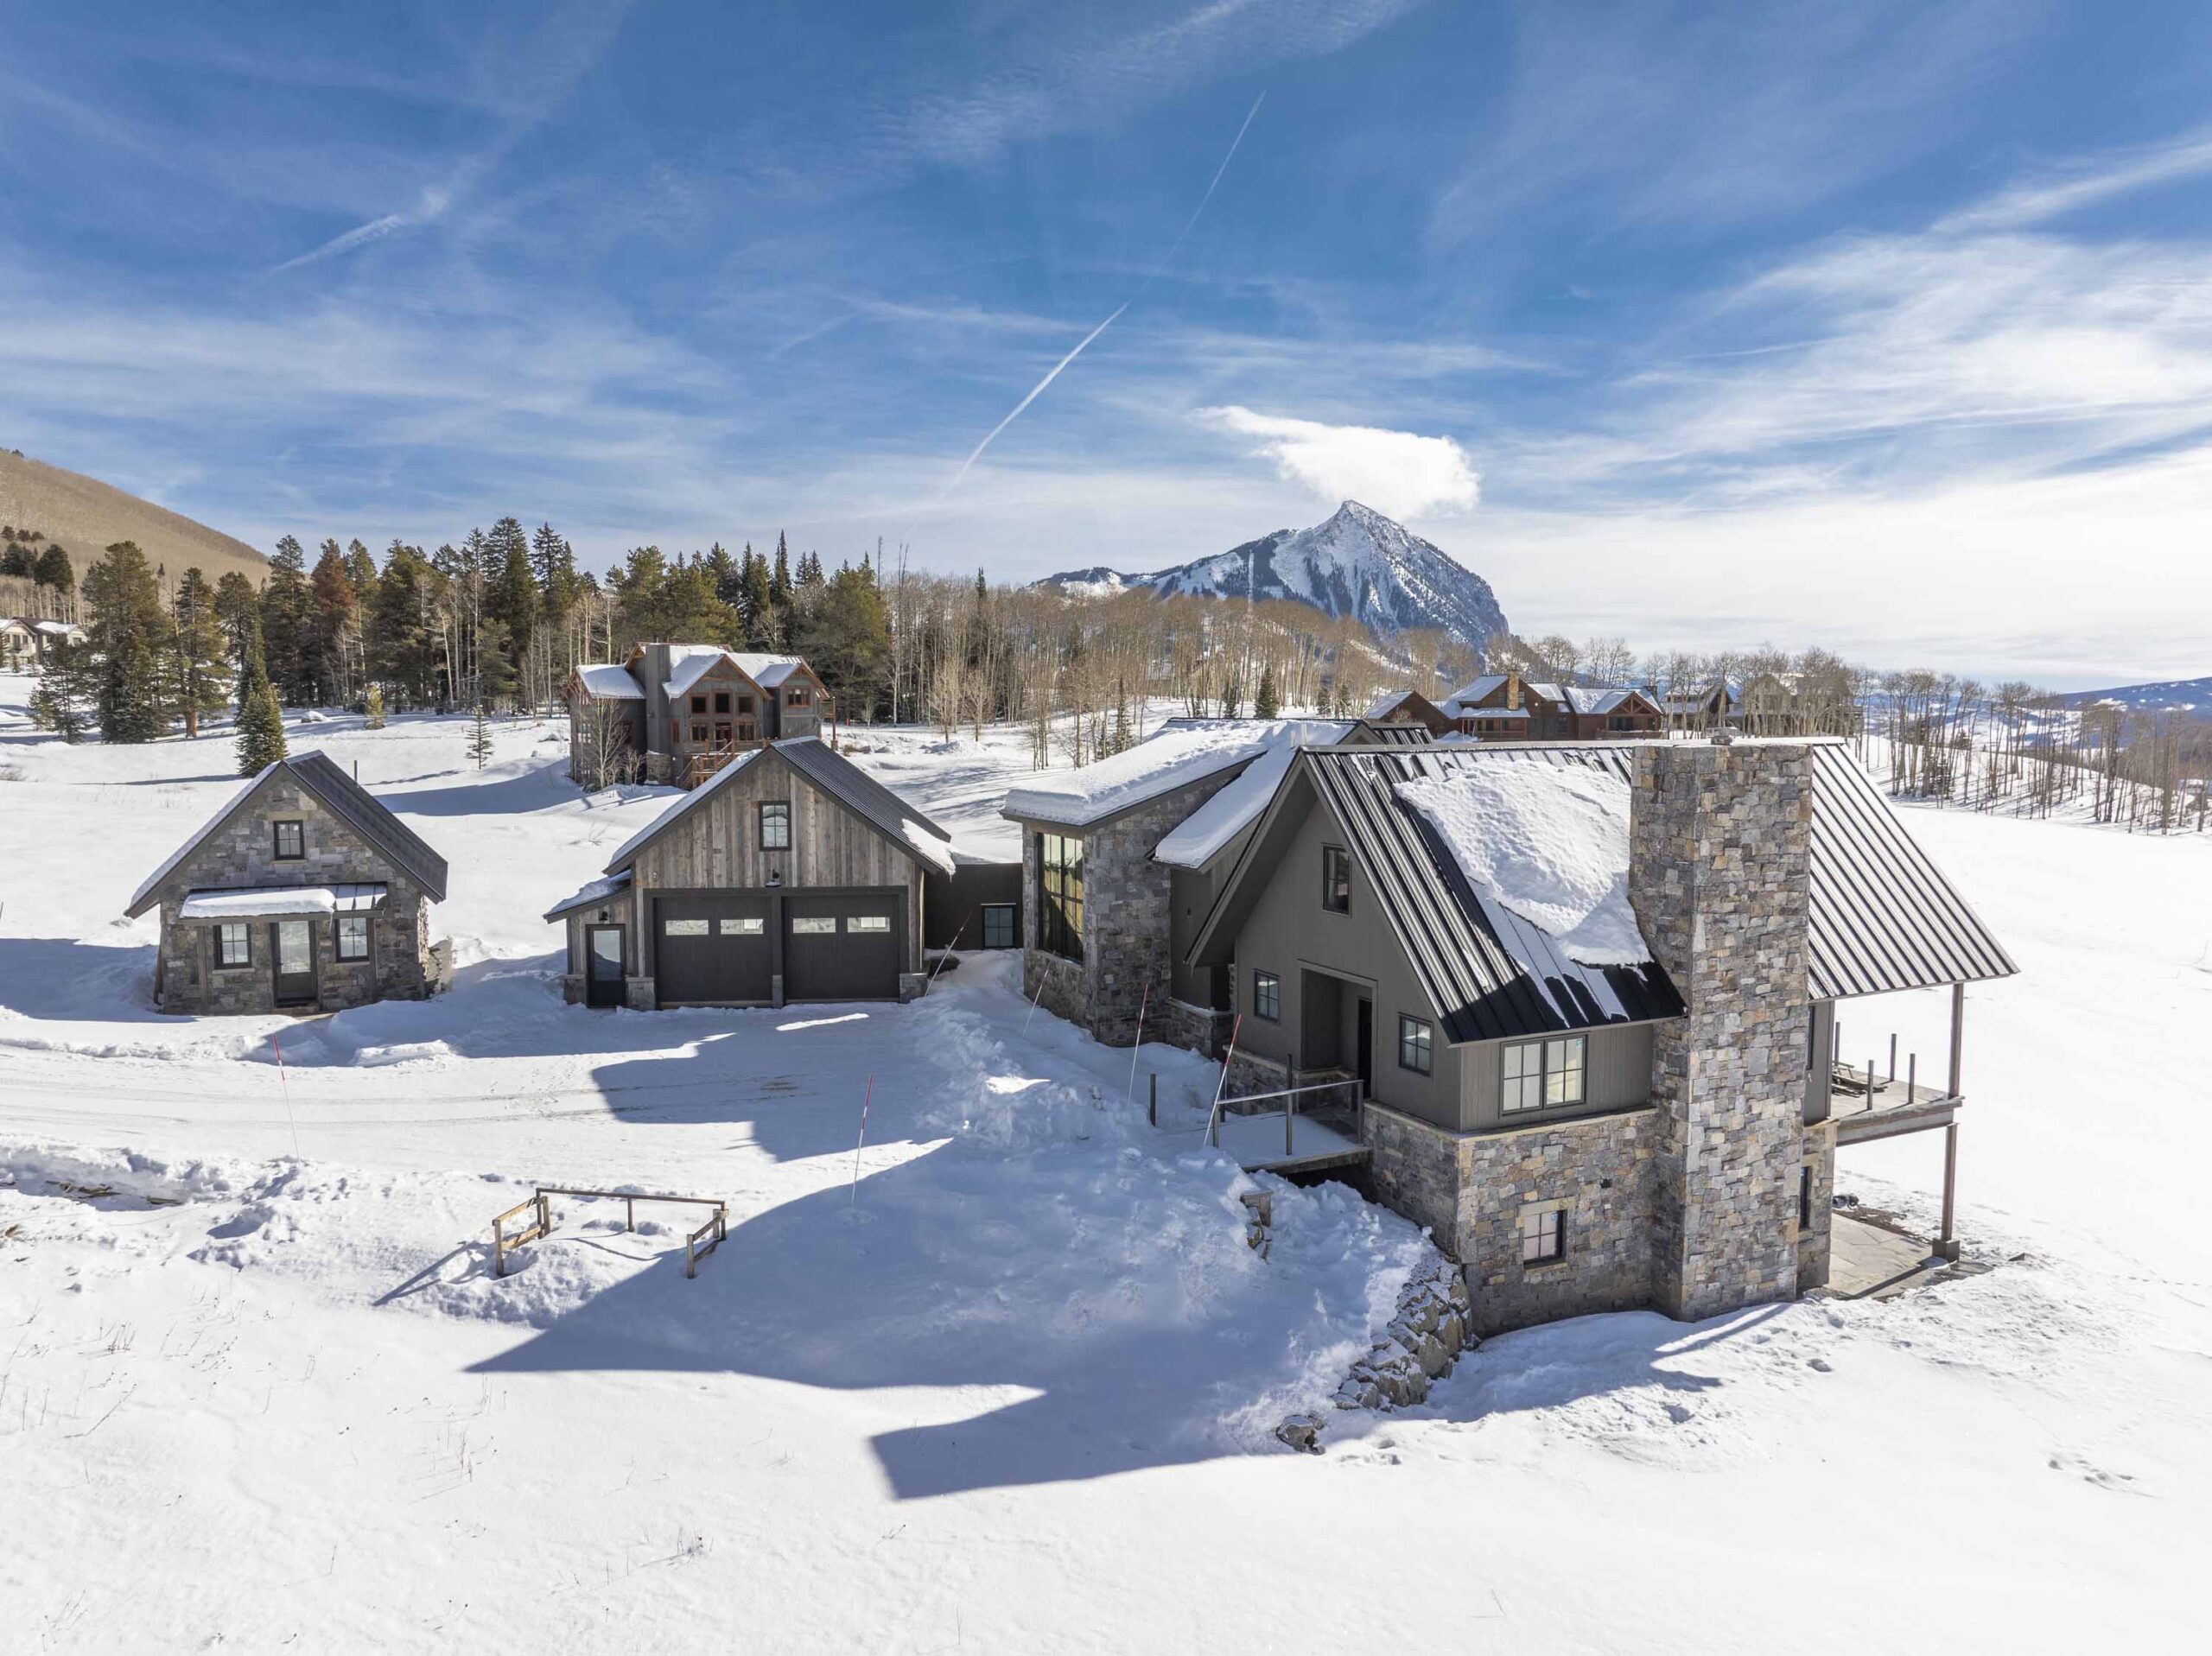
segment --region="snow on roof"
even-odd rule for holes
[[[83,629],[73,624],[52,620],[41,620],[32,624],[35,630],[54,636],[83,636]]]
[[[747,675],[764,688],[778,688],[795,671],[806,667],[804,659],[798,656],[746,652],[733,652],[732,657]]]
[[[1396,796],[1427,819],[1473,888],[1553,937],[1570,960],[1590,966],[1637,965],[1650,960],[1629,901],[1630,787],[1610,770],[1525,764],[1495,764],[1405,781],[1395,785]]]
[[[951,847],[948,842],[934,834],[920,822],[910,817],[901,818],[899,825],[905,840],[914,853],[931,866],[947,875],[954,873],[956,861]]]
[[[665,690],[671,699],[683,695],[721,660],[728,659],[763,689],[779,687],[793,672],[806,666],[802,657],[796,656],[729,650],[715,645],[671,644],[671,663]]]
[[[1001,811],[1008,817],[1079,826],[1130,809],[1160,796],[1249,762],[1272,748],[1338,742],[1354,728],[1355,721],[1342,720],[1172,720],[1151,737],[1106,758],[1007,792]]]
[[[577,891],[550,908],[543,917],[550,922],[577,909],[589,907],[621,894],[630,887],[632,880],[632,872],[626,869],[618,873],[601,877],[588,883]]]
[[[1415,693],[1408,688],[1382,693],[1370,705],[1362,717],[1370,720],[1384,718],[1404,701]]]
[[[192,892],[180,908],[180,919],[206,920],[365,912],[385,903],[388,889],[385,883],[354,883],[334,885],[266,887]]]
[[[629,840],[611,856],[606,867],[610,875],[620,871],[631,857],[676,816],[699,805],[744,770],[766,748],[743,750],[703,784],[680,797]]]
[[[625,666],[620,663],[578,664],[575,670],[579,682],[588,695],[595,699],[644,700],[645,692]]]
[[[1233,781],[1219,790],[1156,845],[1154,861],[1193,869],[1205,867],[1264,811],[1300,751],[1296,745],[1284,744],[1267,751]]]
[[[282,761],[276,761],[266,766],[242,787],[195,833],[190,836],[137,888],[126,909],[126,913],[137,914],[161,885],[199,846],[218,825],[226,820],[271,773]]]

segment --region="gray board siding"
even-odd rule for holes
[[[1462,1088],[1460,1128],[1468,1132],[1523,1128],[1643,1105],[1649,1102],[1655,1026],[1649,1023],[1595,1029],[1586,1033],[1585,1099],[1576,1106],[1506,1113],[1500,1108],[1503,1055],[1508,1042],[1471,1044],[1459,1049]]]

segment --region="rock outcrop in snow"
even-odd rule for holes
[[[1160,594],[1284,600],[1305,603],[1333,616],[1355,618],[1384,638],[1414,629],[1440,628],[1477,644],[1507,625],[1490,584],[1429,542],[1368,506],[1349,499],[1325,523],[1299,531],[1280,530],[1220,554],[1151,574],[1125,574],[1101,567],[1048,576],[1037,584],[1087,596],[1144,588]]]

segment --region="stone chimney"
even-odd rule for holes
[[[1662,1114],[1652,1298],[1669,1315],[1694,1320],[1796,1295],[1800,1180],[1806,1149],[1802,1114],[1809,1010],[1807,964],[1812,791],[1809,748],[1802,744],[1651,742],[1636,751],[1629,894],[1648,947],[1681,995],[1687,1016],[1656,1026],[1651,1096]]]
[[[1516,712],[1521,709],[1522,699],[1522,680],[1516,669],[1509,669],[1505,688],[1505,707],[1507,711]]]

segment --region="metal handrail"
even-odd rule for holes
[[[1228,1105],[1249,1103],[1279,1097],[1294,1101],[1285,1105],[1285,1156],[1292,1155],[1298,1096],[1307,1093],[1335,1090],[1360,1084],[1355,1076],[1321,1083],[1313,1083],[1230,1099],[1217,1098],[1206,1126],[1206,1142],[1210,1147],[1219,1148],[1219,1124]]]

